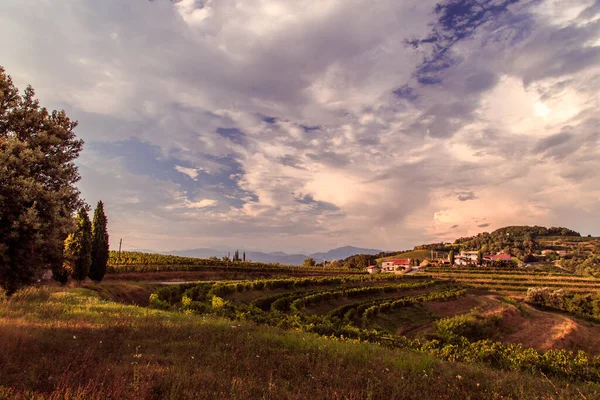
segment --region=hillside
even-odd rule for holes
[[[379,264],[383,259],[396,258],[412,258],[421,260],[430,258],[433,250],[435,258],[442,258],[447,257],[449,251],[481,251],[485,254],[494,254],[501,253],[508,254],[520,262],[548,270],[559,270],[591,276],[600,276],[600,237],[582,236],[579,232],[563,227],[519,226],[507,226],[491,232],[484,232],[473,236],[457,238],[453,243],[435,243],[418,245],[411,251],[407,251],[376,259]]]
[[[26,290],[16,294],[9,302],[0,303],[0,366],[0,398],[21,399],[42,398],[195,399],[229,398],[310,399],[463,399],[467,396],[480,399],[512,398],[527,399],[576,398],[597,398],[600,392],[596,386],[563,381],[555,378],[550,381],[541,376],[494,370],[482,366],[443,362],[423,353],[382,348],[378,345],[322,338],[312,334],[292,332],[214,317],[154,310],[101,300],[87,289],[42,288]]]
[[[377,259],[376,261],[379,263],[384,260],[388,259],[401,258],[409,258],[422,261],[426,259],[430,259],[432,254],[431,250],[426,250],[416,250],[408,251],[389,256]],[[446,257],[448,252],[442,251],[434,252],[434,256],[441,257]]]
[[[490,252],[509,251],[514,252],[517,257],[518,253],[538,251],[541,246],[540,239],[552,237],[557,237],[567,240],[582,237],[579,233],[564,227],[556,227],[548,228],[537,226],[508,226],[496,230],[490,233],[484,232],[472,237],[459,238],[454,243],[464,250],[481,250]]]

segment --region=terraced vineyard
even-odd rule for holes
[[[406,348],[432,354],[444,360],[470,362],[482,362],[501,369],[540,372],[562,378],[589,381],[600,381],[600,356],[595,358],[583,352],[576,353],[564,348],[537,346],[537,350],[523,345],[523,333],[528,337],[537,337],[532,330],[531,318],[549,318],[547,314],[507,298],[469,287],[497,286],[504,288],[526,288],[536,282],[573,287],[597,284],[585,278],[520,274],[513,271],[500,275],[465,271],[461,274],[434,270],[431,275],[420,274],[408,276],[386,275],[350,275],[234,281],[215,281],[169,286],[160,289],[150,296],[150,307],[188,313],[211,314],[235,320],[244,320],[340,338],[369,341],[396,348]],[[505,316],[509,322],[503,324]],[[590,336],[597,336],[595,330]]]
[[[438,279],[448,280],[466,286],[479,289],[512,292],[525,292],[532,287],[546,287],[556,289],[566,289],[570,291],[583,292],[596,292],[600,291],[600,279],[591,277],[586,277],[565,273],[553,273],[518,270],[486,269],[430,268],[425,273]]]
[[[364,271],[355,269],[337,268],[310,267],[279,264],[273,264],[258,262],[224,260],[220,259],[207,259],[138,252],[122,252],[110,251],[107,270],[107,274],[162,272],[188,272],[217,271],[240,272],[258,272],[287,273],[294,272],[311,273],[364,274]]]

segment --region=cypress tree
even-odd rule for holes
[[[243,262],[247,261],[246,260],[245,250],[243,253]]]
[[[88,276],[95,282],[100,282],[103,278],[106,272],[106,269],[109,256],[109,237],[107,229],[107,218],[104,211],[103,202],[99,201],[95,210],[92,225],[92,242],[91,255],[92,259]]]
[[[449,253],[449,257],[450,265],[453,266],[455,261],[455,257],[454,252],[452,249]]]
[[[92,234],[91,229],[91,223],[86,209],[82,207],[79,212],[76,218],[76,230],[68,236],[65,242],[65,259],[70,265],[72,272],[72,277],[79,282],[85,279],[88,275],[91,263]]]

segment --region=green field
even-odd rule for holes
[[[138,252],[121,252],[111,251],[108,263],[107,274],[132,273],[190,271],[223,271],[256,272],[279,272],[283,273],[298,272],[314,272],[321,273],[329,271],[333,271],[337,274],[352,273],[365,273],[365,271],[361,271],[343,268],[332,268],[296,266],[280,264],[273,264],[258,262],[252,262],[234,261],[218,259],[207,259]]]
[[[572,291],[589,292],[596,292],[600,291],[600,279],[592,277],[587,277],[564,273],[534,272],[522,270],[488,269],[437,268],[429,268],[424,272],[438,279],[450,280],[469,287],[481,289],[502,291],[519,292],[524,292],[531,287],[547,287],[559,289],[567,289]]]
[[[400,258],[407,258],[423,260],[431,258],[431,250],[414,250],[410,251],[396,254],[397,255],[375,259],[379,265],[383,260],[389,259]],[[446,257],[448,253],[439,251],[437,253],[439,257]]]
[[[49,287],[27,289],[0,303],[0,399],[188,399],[250,399],[387,399],[394,398],[417,399],[464,399],[467,392],[471,398],[486,399],[510,398],[517,399],[597,398],[600,393],[598,385],[557,377],[491,368],[475,363],[446,362],[430,352],[388,348],[362,341],[320,336],[315,334],[256,324],[241,315],[234,319],[186,311],[165,311],[125,305],[101,299],[90,289]],[[294,292],[316,288],[299,283],[285,289]],[[402,281],[375,280],[373,285],[406,283]],[[398,287],[390,295],[400,299],[406,289]],[[301,314],[321,303],[317,302],[299,308]],[[439,293],[448,287],[435,285],[426,287]],[[363,288],[358,281],[346,281],[339,283]],[[338,288],[330,282],[318,282],[319,287]],[[358,303],[373,298],[361,295],[352,299]],[[238,291],[224,295],[233,304]],[[282,288],[260,289],[267,295]],[[326,315],[327,306],[319,315]]]
[[[581,350],[583,347],[561,348],[560,343],[541,352],[523,347],[513,325],[521,325],[541,340],[527,344],[542,350],[548,339],[534,327],[536,320],[557,325],[563,321],[554,314],[536,311],[512,298],[505,300],[500,296],[469,288],[489,290],[487,281],[496,281],[493,273],[480,285],[476,274],[472,280],[466,275],[464,288],[461,274],[437,273],[435,279],[428,275],[400,276],[384,274],[372,276],[351,276],[203,282],[162,288],[151,296],[150,307],[206,315],[212,315],[314,333],[325,336],[367,341],[398,349],[408,349],[433,355],[443,360],[484,363],[501,369],[537,372],[563,379],[598,382],[600,374],[600,360],[582,353],[578,356],[570,350]],[[514,288],[525,289],[533,283],[528,280],[520,282],[521,277],[514,274],[506,277],[499,276],[494,286],[510,291]],[[570,281],[553,281],[559,287],[597,290],[596,281],[574,278]]]

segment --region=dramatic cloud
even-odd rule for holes
[[[583,233],[600,234],[595,222],[600,216],[600,116],[600,5],[594,0],[462,0],[424,1],[305,0],[294,2],[275,0],[188,0],[118,1],[66,0],[54,3],[31,0],[7,0],[0,11],[0,45],[4,50],[2,64],[20,87],[32,84],[44,106],[63,109],[80,123],[76,133],[87,142],[78,163],[83,177],[80,187],[87,202],[105,201],[113,239],[123,237],[128,248],[168,249],[217,246],[296,251],[316,251],[347,244],[386,249],[402,249],[421,242],[449,240],[510,224],[566,225]]]

